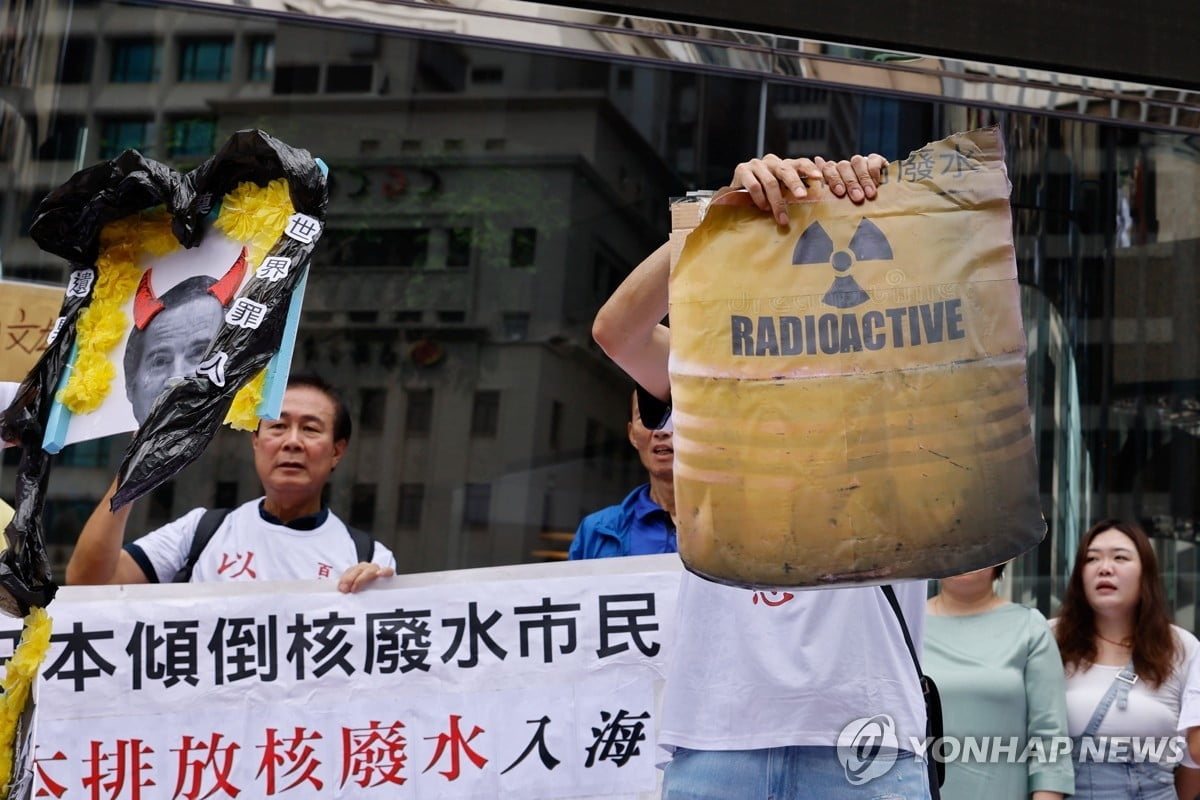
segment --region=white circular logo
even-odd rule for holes
[[[899,749],[894,720],[886,713],[854,720],[846,725],[839,734],[837,745],[838,759],[844,768],[847,780],[852,786],[862,785],[887,773],[895,763]]]

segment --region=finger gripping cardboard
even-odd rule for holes
[[[812,201],[789,205],[790,226],[779,226],[770,215],[727,195],[709,205],[702,222],[688,236],[670,277],[671,352],[669,365],[674,406],[675,485],[680,554],[688,569],[718,582],[757,587],[797,587],[865,583],[946,576],[1001,563],[1036,545],[1044,535],[1026,384],[1025,352],[1002,143],[996,130],[985,128],[931,143],[890,167],[877,199],[857,206],[814,185]]]

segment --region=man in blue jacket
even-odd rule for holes
[[[677,552],[673,480],[673,434],[666,405],[649,393],[639,390],[633,393],[631,404],[631,419],[627,426],[629,441],[638,452],[642,463],[649,474],[649,483],[637,487],[619,504],[604,508],[585,517],[579,525],[569,551],[569,560]]]

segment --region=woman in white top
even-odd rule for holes
[[[1076,797],[1091,800],[1193,800],[1200,771],[1178,764],[1193,764],[1176,734],[1181,700],[1191,661],[1200,645],[1192,634],[1171,624],[1155,555],[1145,532],[1134,523],[1104,519],[1083,535],[1054,631],[1065,667],[1068,727],[1075,744]]]

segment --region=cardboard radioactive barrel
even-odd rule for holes
[[[1036,545],[1044,535],[1026,383],[1026,344],[1022,326],[1002,144],[995,128],[935,141],[891,166],[875,200],[857,206],[817,186],[813,201],[789,205],[790,226],[778,226],[772,217],[728,194],[710,204],[702,222],[687,238],[670,277],[671,373],[675,458],[674,474],[680,555],[690,570],[718,582],[755,587],[807,587],[947,576],[1003,562]]]

